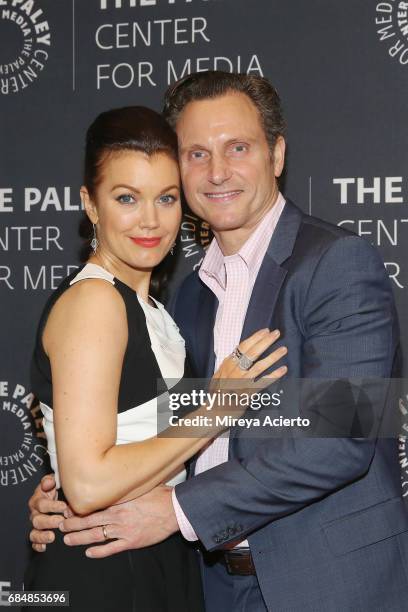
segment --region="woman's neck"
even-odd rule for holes
[[[119,280],[134,290],[141,298],[147,302],[149,301],[149,290],[152,271],[151,269],[145,270],[136,269],[105,254],[97,252],[88,259],[88,263],[96,264],[108,271]]]

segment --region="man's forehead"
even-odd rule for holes
[[[228,140],[228,139],[244,137],[249,138],[257,133],[262,128],[258,111],[251,101],[244,94],[227,94],[219,98],[191,101],[180,114],[175,128],[180,141],[200,139],[207,140],[213,138]]]
[[[204,113],[219,114],[241,112],[245,112],[248,114],[258,115],[258,111],[253,101],[244,93],[232,91],[213,98],[207,98],[188,101],[179,116],[179,121],[187,117],[193,117]]]

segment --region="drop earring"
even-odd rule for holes
[[[176,245],[176,242],[174,242],[170,250],[170,253],[173,257],[174,253],[174,249]]]
[[[93,237],[90,245],[94,253],[95,255],[99,244],[97,237],[95,224],[92,224],[93,228]]]

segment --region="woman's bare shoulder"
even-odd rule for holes
[[[127,321],[125,304],[122,297],[115,287],[110,282],[100,279],[84,279],[74,284],[62,294],[51,309],[44,331],[43,338],[44,348],[56,338],[60,343],[69,333],[75,336],[83,334],[87,336],[97,330],[118,335],[118,341],[127,334]]]

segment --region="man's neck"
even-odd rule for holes
[[[228,256],[238,253],[256,228],[259,223],[262,219],[261,218],[257,224],[250,228],[242,228],[221,232],[214,232],[214,236],[223,255]]]

